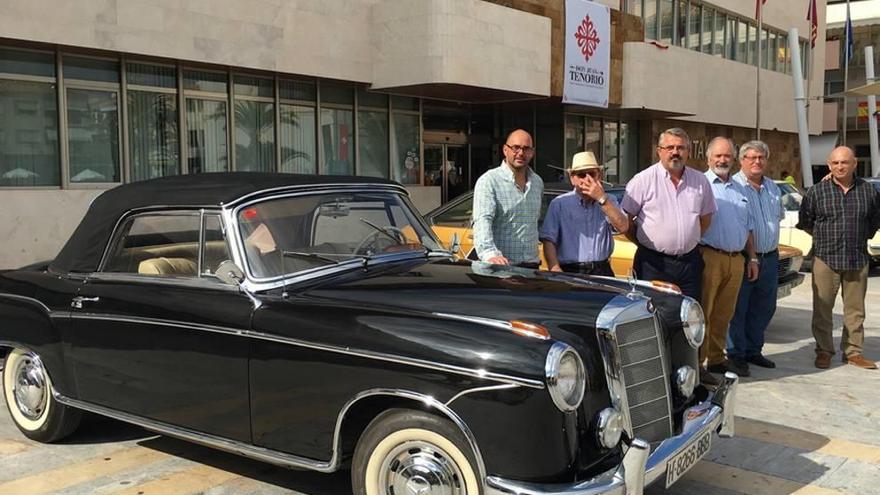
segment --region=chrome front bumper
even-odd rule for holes
[[[727,372],[722,383],[705,401],[686,410],[684,414],[684,426],[680,435],[666,439],[652,453],[648,444],[639,438],[633,440],[622,460],[620,465],[590,480],[565,484],[543,484],[514,481],[492,476],[486,477],[486,495],[641,495],[644,489],[666,473],[667,462],[707,431],[716,430],[721,438],[734,436],[734,409],[738,376]]]

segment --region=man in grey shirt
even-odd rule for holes
[[[502,150],[505,158],[499,166],[489,170],[478,179],[474,190],[473,213],[473,231],[476,253],[480,260],[494,264],[510,264],[536,268],[540,265],[538,226],[543,190],[543,181],[529,166],[535,152],[532,139],[528,132],[518,129],[508,135]]]

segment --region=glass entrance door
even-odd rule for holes
[[[424,144],[425,168],[425,186],[441,186],[441,205],[468,190],[467,173],[467,149],[465,145],[441,144]]]

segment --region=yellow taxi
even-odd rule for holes
[[[454,235],[457,234],[460,247],[457,253],[458,256],[474,260],[478,259],[473,244],[473,236],[471,224],[473,193],[471,190],[428,213],[424,217],[445,246],[451,246]],[[792,289],[803,282],[804,276],[799,272],[803,259],[803,252],[795,247],[779,244],[779,286],[777,294],[780,298],[789,295]],[[615,235],[614,250],[609,260],[614,274],[619,277],[629,276],[637,246],[622,235]],[[546,183],[543,196],[540,219],[542,220],[549,204],[556,196],[568,192],[572,189],[570,184],[560,183]],[[626,188],[619,186],[605,187],[606,192],[621,202]],[[541,249],[542,270],[548,268]]]

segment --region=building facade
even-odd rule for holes
[[[483,172],[501,162],[499,145],[510,130],[523,127],[536,137],[535,169],[548,180],[555,180],[575,152],[592,149],[606,166],[608,180],[622,183],[654,161],[655,138],[662,129],[681,125],[696,139],[691,165],[703,168],[705,143],[719,133],[741,142],[753,138],[758,120],[757,65],[761,66],[760,128],[771,146],[773,170],[796,169],[798,156],[788,29],[798,27],[801,46],[808,46],[809,24],[804,17],[806,0],[775,0],[765,5],[760,54],[753,2],[737,0],[603,0],[611,9],[611,73],[608,109],[562,104],[565,0],[246,0],[224,1],[184,0],[6,0],[0,24],[0,205],[7,213],[0,229],[8,247],[0,256],[0,269],[53,257],[97,193],[116,184],[166,175],[249,170],[387,177],[405,184],[423,212],[469,189]],[[817,48],[801,54],[809,68],[811,94],[822,95],[824,59],[824,4],[821,0]],[[821,132],[821,107],[811,107],[811,132]]]

